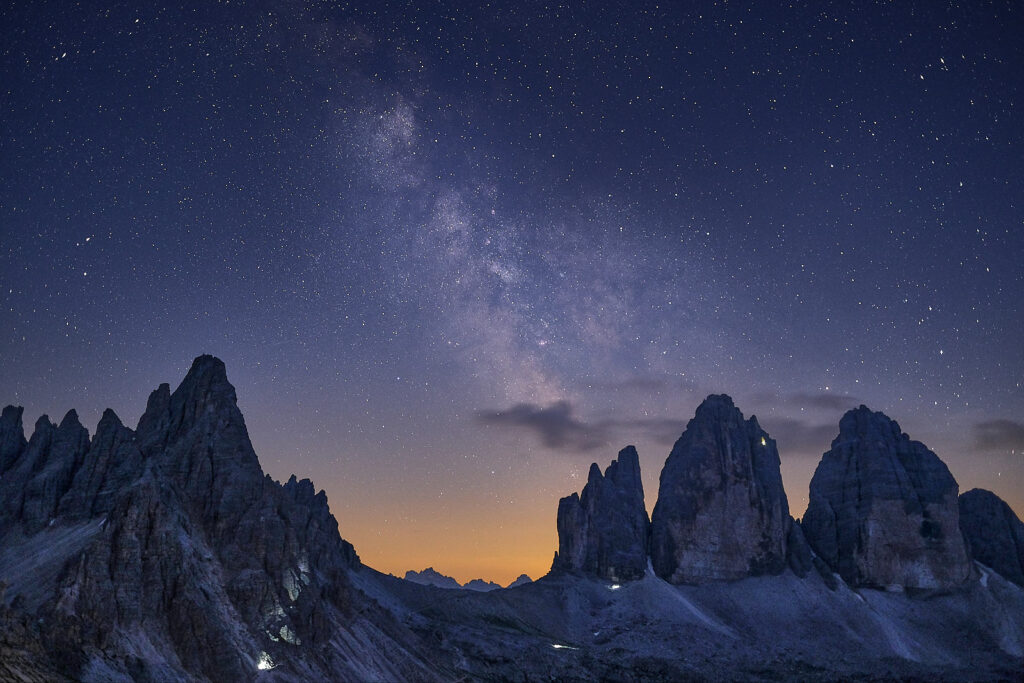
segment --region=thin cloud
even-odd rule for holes
[[[576,418],[572,404],[564,399],[545,407],[530,403],[519,403],[506,410],[477,412],[477,418],[483,422],[508,427],[528,429],[536,434],[544,446],[552,449],[585,452],[607,445],[607,424],[588,424]]]
[[[846,395],[841,395],[828,392],[817,392],[813,393],[799,392],[785,396],[784,400],[795,407],[834,410],[846,410],[857,407],[861,402],[858,398]]]
[[[838,432],[838,424],[832,422],[819,424],[797,419],[778,417],[772,417],[758,420],[778,443],[780,454],[784,457],[788,454],[819,456],[830,448],[831,443]]]
[[[1008,419],[995,419],[974,424],[975,445],[977,449],[987,451],[1008,450],[1024,452],[1024,424]]]
[[[685,429],[686,421],[669,418],[636,418],[638,419],[616,420],[608,423],[633,435],[639,431],[639,435],[631,436],[629,440],[640,440],[640,437],[644,437],[656,443],[669,446],[673,445]]]
[[[552,449],[575,452],[586,452],[606,447],[615,440],[624,443],[647,440],[664,445],[672,445],[679,437],[685,426],[685,421],[668,418],[625,418],[609,419],[587,422],[576,417],[574,406],[568,400],[559,400],[547,406],[531,403],[518,403],[507,409],[479,411],[475,418],[482,422],[512,429],[524,429],[535,434],[544,446]]]

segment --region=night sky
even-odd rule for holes
[[[583,486],[591,461],[606,466],[624,444],[637,445],[651,509],[663,460],[703,396],[727,392],[778,440],[791,510],[802,516],[811,474],[846,409],[861,403],[885,412],[944,459],[961,486],[990,488],[1024,514],[1024,123],[1022,115],[1024,8],[1018,2],[813,2],[770,2],[434,4],[377,3],[197,2],[186,8],[133,3],[20,2],[1,11],[0,55],[0,403],[24,404],[26,424],[76,408],[91,432],[107,406],[133,427],[158,383],[178,384],[196,354],[223,358],[265,470],[280,480],[294,472],[326,490],[341,531],[371,567],[399,574],[430,565],[461,580],[544,574],[556,547],[556,501]]]

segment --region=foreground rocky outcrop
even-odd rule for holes
[[[339,623],[352,629],[360,614],[379,612],[371,630],[390,624],[394,636],[378,635],[384,643],[395,637],[414,643],[415,638],[353,592],[349,576],[360,565],[352,546],[341,539],[323,493],[316,493],[310,481],[292,479],[282,486],[262,473],[222,362],[205,355],[197,360],[173,394],[166,383],[153,392],[136,431],[124,427],[112,411],[105,411],[92,440],[71,410],[58,427],[41,417],[27,442],[21,432],[20,409],[6,409],[0,422],[3,467],[0,504],[0,578],[10,582],[9,596],[23,613],[30,615],[45,649],[64,674],[77,679],[127,678],[245,680],[260,668],[283,660],[312,678],[345,675],[359,679],[367,668],[399,677],[431,677],[418,657],[386,655],[365,648],[349,653]]]
[[[552,570],[577,571],[614,581],[642,578],[646,570],[649,521],[645,507],[638,455],[635,447],[627,446],[608,467],[603,476],[596,462],[591,466],[587,482],[581,495],[573,494],[560,500],[557,515],[559,547],[553,562]]]
[[[652,515],[651,534],[651,558],[655,574],[673,583],[699,583],[781,572],[786,566],[786,543],[791,521],[781,477],[779,456],[775,443],[753,417],[746,421],[727,395],[713,395],[705,399],[673,448],[661,474],[658,500]]]
[[[1024,525],[1007,504],[995,494],[983,489],[972,489],[959,496],[960,527],[968,544],[971,557],[1001,574],[1005,578],[1024,587]]]
[[[947,589],[963,584],[971,575],[972,567],[960,529],[957,499],[958,485],[943,462],[920,442],[910,440],[894,420],[862,406],[846,413],[841,420],[839,433],[820,463],[810,483],[809,505],[801,523],[804,533],[813,550],[850,585],[886,588]]]

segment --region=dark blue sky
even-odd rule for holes
[[[75,407],[90,425],[108,405],[131,424],[158,382],[179,380],[195,355],[211,352],[225,359],[263,465],[274,477],[309,476],[327,491],[343,532],[370,565],[394,572],[431,565],[465,580],[541,573],[555,548],[556,499],[580,488],[591,460],[606,464],[623,444],[638,445],[652,507],[658,473],[671,444],[705,393],[728,392],[778,440],[792,510],[802,515],[808,479],[845,409],[862,402],[886,412],[945,459],[962,488],[990,487],[1024,513],[1024,275],[1024,126],[1021,121],[1024,15],[1017,3],[615,3],[497,3],[470,9],[439,3],[197,3],[189,8],[33,2],[3,10],[0,50],[0,402],[26,405],[28,422]]]

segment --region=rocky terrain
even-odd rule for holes
[[[595,463],[582,494],[563,499],[558,507],[559,550],[550,575],[499,590],[448,590],[397,578],[367,568],[340,535],[324,495],[307,480],[274,481],[262,472],[222,362],[203,355],[174,391],[161,384],[134,430],[107,410],[91,438],[72,410],[56,425],[43,416],[26,439],[19,407],[0,413],[0,651],[0,680],[164,681],[627,680],[1017,680],[1024,669],[1024,590],[1020,586],[1022,522],[990,492],[971,491],[958,498],[956,482],[935,454],[903,434],[894,422],[863,407],[847,414],[811,485],[811,507],[802,524],[790,519],[775,442],[725,396],[711,396],[700,406],[666,461],[654,517],[648,527],[635,449],[624,449],[602,475]]]

